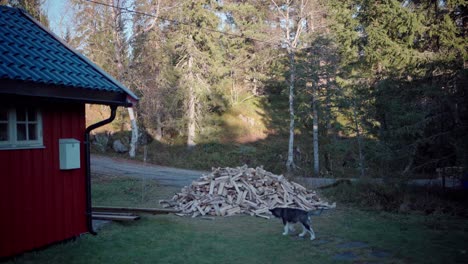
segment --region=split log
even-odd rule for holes
[[[225,182],[221,182],[218,188],[218,192],[217,193],[218,195],[222,195],[223,194]]]

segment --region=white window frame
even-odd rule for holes
[[[25,149],[40,148],[44,148],[43,142],[42,123],[42,117],[41,112],[39,109],[32,107],[8,107],[7,110],[7,117],[8,140],[4,141],[0,141],[0,150],[17,149]],[[17,109],[25,111],[32,110],[36,115],[36,121],[28,121],[28,115],[26,114],[26,121],[17,121]],[[26,127],[26,133],[27,140],[17,140],[18,135],[17,126],[19,124],[24,124]],[[36,124],[36,130],[37,140],[28,140],[28,133],[29,129],[28,124]],[[4,120],[0,120],[1,123],[5,124]]]

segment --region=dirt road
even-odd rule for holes
[[[156,179],[161,185],[181,187],[188,185],[194,180],[198,178],[203,174],[207,172],[173,168],[148,164],[142,162],[117,158],[112,158],[93,154],[91,157],[91,174],[96,175],[123,176],[143,178]]]
[[[138,161],[131,160],[120,158],[112,158],[93,154],[91,157],[91,173],[98,175],[109,175],[156,179],[161,185],[181,187],[190,185],[192,181],[209,172],[182,169],[160,166],[145,163]],[[310,188],[316,188],[334,183],[337,179],[332,178],[295,178],[294,180]],[[431,185],[432,186],[441,186],[442,182],[442,179],[439,178],[435,179],[422,179],[409,181],[409,184],[419,186]],[[460,182],[451,181],[446,180],[446,187],[451,188],[458,187]],[[374,181],[381,183],[383,179],[374,179]],[[357,179],[350,179],[351,181],[355,181]]]

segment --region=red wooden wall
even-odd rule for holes
[[[84,154],[85,109],[84,104],[49,104],[38,104],[41,110],[43,123],[43,141],[45,148],[41,149],[9,150],[0,150],[0,257],[6,257],[70,238],[86,232],[85,163]],[[72,170],[59,170],[59,138],[75,138],[81,142],[81,168]]]

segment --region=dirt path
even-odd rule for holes
[[[128,160],[119,158],[114,158],[96,155],[92,154],[91,157],[91,173],[95,175],[124,176],[141,178],[156,179],[161,185],[181,187],[188,185],[194,180],[200,177],[205,172],[201,171],[188,170],[154,165],[132,160]]]
[[[203,174],[208,172],[202,171],[188,170],[169,167],[159,166],[138,161],[119,158],[114,158],[92,154],[91,157],[91,173],[99,175],[123,176],[156,179],[162,185],[169,186],[182,187],[190,184],[194,180],[198,178]],[[338,179],[332,178],[295,178],[294,180],[311,188],[316,188],[334,183]],[[409,181],[409,184],[413,185],[422,186],[426,185],[441,186],[443,180],[438,178],[436,179],[422,179]],[[446,186],[450,188],[456,187],[460,184],[457,182],[447,181]],[[377,182],[381,182],[381,179],[373,179]],[[354,181],[357,179],[349,179]]]

